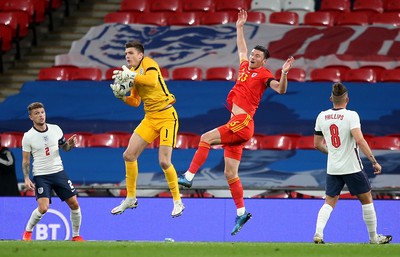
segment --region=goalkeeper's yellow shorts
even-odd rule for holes
[[[147,142],[152,143],[160,135],[160,145],[175,147],[176,143],[177,134],[179,126],[178,117],[177,113],[174,107],[172,105],[170,107],[158,112],[146,113],[144,118],[134,131],[137,134]]]

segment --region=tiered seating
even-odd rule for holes
[[[306,73],[303,69],[299,68],[292,68],[287,75],[287,80],[290,81],[304,82],[306,79]],[[278,80],[280,79],[281,75],[281,71],[282,70],[278,69],[275,74],[275,78]]]
[[[191,80],[198,81],[202,80],[202,70],[198,67],[182,67],[178,68],[175,68],[172,73],[172,79],[175,80]]]
[[[341,81],[341,74],[339,69],[335,68],[319,68],[312,70],[310,76],[311,81],[326,81],[337,82]]]
[[[378,77],[376,73],[373,69],[369,68],[359,68],[357,69],[353,69],[344,74],[344,81],[355,82],[367,82],[372,83],[377,82],[377,79]]]
[[[275,12],[270,14],[269,18],[269,22],[272,23],[276,24],[293,25],[298,25],[299,23],[299,16],[296,12],[284,11],[282,12]]]
[[[236,72],[234,68],[230,67],[211,67],[213,68],[208,68],[206,72],[206,80],[235,80],[235,74]]]
[[[19,132],[10,132],[6,133],[2,133],[0,134],[1,142],[1,146],[3,147],[14,148],[18,148],[22,147],[22,141],[23,133]]]
[[[295,0],[297,1],[289,0],[284,0],[283,3],[283,11],[288,11],[297,13],[299,17],[299,22],[301,25],[304,21],[304,18],[305,14],[309,13],[314,12],[315,2],[314,0]]]

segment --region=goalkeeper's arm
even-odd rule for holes
[[[139,106],[141,102],[141,98],[138,93],[136,89],[134,88],[132,88],[129,96],[124,96],[122,100],[127,104],[134,107],[138,107]]]

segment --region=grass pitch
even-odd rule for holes
[[[33,241],[29,242],[17,241],[0,241],[0,256],[3,257],[69,257],[102,257],[119,256],[126,257],[130,256],[141,257],[237,257],[255,257],[259,256],[278,257],[309,257],[313,256],[324,257],[340,257],[344,256],[359,257],[373,256],[398,257],[400,253],[400,244],[375,245],[365,244],[342,244],[338,243],[321,245],[317,245],[310,243],[237,243],[177,242],[164,242],[98,241],[77,242],[63,241]]]

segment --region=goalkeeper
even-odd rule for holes
[[[138,42],[128,42],[125,46],[125,58],[130,69],[124,65],[121,70],[116,70],[113,75],[114,83],[109,86],[113,89],[114,96],[130,106],[137,107],[143,102],[145,115],[143,119],[134,131],[129,141],[128,147],[123,154],[124,162],[125,160],[127,197],[122,201],[120,205],[111,210],[111,214],[120,214],[130,207],[132,209],[138,207],[138,201],[136,198],[136,185],[138,174],[138,164],[137,160],[144,149],[158,137],[160,137],[159,156],[159,163],[165,175],[170,191],[172,194],[174,206],[172,212],[172,217],[179,217],[185,208],[181,200],[177,179],[177,174],[175,169],[171,162],[172,150],[176,143],[177,132],[179,126],[177,113],[173,105],[176,101],[174,95],[170,93],[161,74],[159,66],[154,60],[144,55],[144,48],[142,44]],[[130,95],[126,95],[129,91]]]

